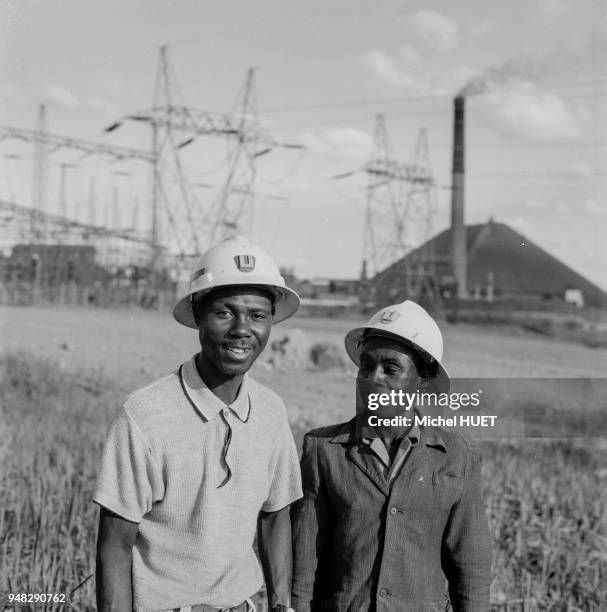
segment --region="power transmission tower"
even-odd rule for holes
[[[60,215],[67,219],[68,217],[68,207],[67,180],[66,175],[68,170],[75,169],[78,167],[74,164],[70,163],[60,163],[60,177],[59,192],[58,211]]]
[[[252,128],[246,138],[239,137],[232,140],[228,158],[228,171],[226,181],[212,209],[213,226],[212,243],[221,238],[242,233],[250,235],[253,229],[256,166],[254,162],[256,158],[269,152],[271,148],[259,149],[260,131]],[[254,78],[254,71],[251,67],[247,73],[246,81],[239,95],[233,114],[238,123],[239,134],[243,135],[247,130],[247,124],[252,126],[259,125],[257,101]]]
[[[7,140],[19,140],[33,143],[34,149],[32,184],[32,200],[30,208],[29,241],[34,244],[59,238],[61,242],[72,225],[66,218],[62,224],[57,215],[49,215],[47,207],[48,197],[48,165],[50,155],[60,149],[74,150],[82,153],[83,157],[94,156],[108,157],[116,162],[126,159],[135,159],[151,162],[153,157],[150,152],[132,148],[117,146],[49,133],[47,127],[46,111],[44,105],[40,105],[35,130],[0,125],[0,142]],[[61,164],[59,210],[62,210],[65,199],[65,168],[73,167],[73,164]],[[19,223],[23,223],[22,215],[19,215]],[[94,197],[89,204],[94,206]]]
[[[376,117],[372,154],[364,169],[367,175],[365,222],[363,244],[363,272],[365,276],[373,276],[388,264],[398,259],[404,249],[403,238],[402,213],[398,204],[400,198],[399,187],[394,175],[395,167],[394,156],[390,143],[383,114]]]
[[[378,115],[376,119],[374,142],[371,158],[364,168],[368,178],[367,191],[366,218],[363,253],[363,259],[368,273],[376,274],[422,244],[429,236],[432,209],[430,195],[433,184],[425,130],[420,131],[412,162],[408,164],[404,164],[395,159],[388,135],[383,115]]]
[[[367,177],[365,217],[361,274],[361,301],[384,303],[407,298],[419,300],[423,293],[434,303],[439,299],[434,261],[428,244],[432,231],[432,218],[435,211],[435,189],[425,128],[420,131],[411,163],[405,164],[395,158],[383,115],[377,115],[375,123],[374,140],[370,160],[362,169]],[[398,274],[384,279],[382,273],[398,261]],[[344,178],[355,173],[349,172],[333,178]]]
[[[96,209],[95,184],[95,178],[91,176],[89,179],[88,202],[88,221],[91,226],[95,226],[97,221]]]
[[[434,183],[426,129],[420,129],[411,164],[412,170],[417,179],[407,182],[406,207],[406,217],[405,230],[409,235],[409,249],[403,261],[406,297],[410,297],[442,313],[442,299],[436,264],[435,244],[432,238],[434,216],[437,212],[437,191]]]
[[[148,246],[148,241],[131,233],[90,224],[86,224],[66,219],[63,216],[37,210],[32,211],[31,207],[23,206],[9,202],[0,199],[0,212],[10,214],[16,227],[24,227],[34,215],[37,226],[45,226],[49,228],[49,236],[61,235],[69,232],[75,242],[81,244],[93,242],[98,246],[103,242],[107,242],[111,240],[121,240],[127,243],[139,246]]]
[[[46,140],[47,130],[46,109],[43,103],[39,108],[35,129],[32,135],[33,151],[32,204],[32,211],[30,229],[32,240],[35,242],[41,240],[42,236],[45,232],[46,228],[40,226],[35,222],[40,219],[35,215],[33,211],[47,212],[46,207],[48,163],[46,148],[47,144]]]
[[[189,249],[181,240],[189,239],[195,252],[199,252],[199,235],[196,230],[197,226],[194,216],[196,197],[183,171],[179,150],[190,143],[185,141],[179,142],[171,121],[172,110],[175,106],[174,96],[178,87],[176,78],[169,63],[166,46],[161,46],[159,53],[159,59],[153,94],[152,112],[142,114],[136,119],[150,122],[152,130],[152,152],[154,157],[152,183],[152,215],[151,238],[153,256],[152,271],[157,269],[165,226],[170,224],[173,230],[172,237],[182,255]],[[176,210],[175,200],[168,201],[168,184],[166,177],[169,172],[175,173],[182,203],[181,210]],[[164,215],[160,214],[161,197],[164,205]],[[178,219],[187,218],[186,224],[179,223]]]
[[[258,120],[253,69],[248,71],[247,78],[232,113],[222,114],[197,109],[175,102],[181,99],[175,76],[168,60],[167,47],[163,46],[160,50],[152,108],[126,116],[106,128],[106,133],[115,130],[126,120],[143,122],[151,125],[153,166],[152,181],[152,223],[151,240],[155,255],[152,267],[158,267],[158,254],[165,248],[183,255],[198,254],[219,239],[240,231],[250,232],[254,197],[255,159],[277,147],[302,149],[301,145],[276,142]],[[227,177],[217,197],[206,207],[200,202],[184,171],[180,156],[181,150],[190,144],[199,136],[227,137],[230,147],[227,159]],[[169,192],[172,177],[177,183],[178,197],[172,197]]]

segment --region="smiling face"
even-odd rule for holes
[[[423,364],[422,360],[414,350],[399,342],[385,337],[377,337],[371,336],[363,341],[360,357],[360,364],[356,381],[359,397],[363,404],[360,408],[365,409],[368,405],[368,396],[372,393],[382,394],[400,390],[411,393],[423,388],[427,385],[427,380],[420,376]],[[383,416],[389,416],[400,413],[403,409],[386,406],[379,409]]]
[[[273,305],[268,292],[254,287],[236,287],[232,286],[215,290],[194,304],[195,318],[199,328],[199,337],[201,349],[198,365],[211,378],[228,378],[241,376],[248,371],[267,344],[272,324]]]

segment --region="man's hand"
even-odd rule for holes
[[[132,585],[131,578],[132,550],[138,529],[138,524],[127,520],[111,512],[105,508],[101,508],[97,545],[96,564],[96,582],[97,604],[99,612],[132,612]]]
[[[264,573],[269,608],[280,605],[288,606],[290,602],[292,571],[292,555],[291,526],[289,506],[274,512],[261,512],[258,521],[258,549]]]

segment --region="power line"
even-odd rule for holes
[[[527,142],[495,143],[477,143],[469,142],[467,146],[470,149],[488,148],[492,149],[497,148],[512,148],[553,147],[558,146],[575,147],[579,146],[590,147],[603,147],[607,146],[607,142],[595,141],[575,141],[571,140],[557,141],[542,141],[534,140]],[[433,148],[451,148],[451,143],[433,143]],[[401,144],[400,146],[405,146]]]
[[[434,94],[398,96],[386,98],[380,98],[361,100],[351,100],[332,103],[322,103],[276,107],[272,107],[263,109],[264,114],[269,113],[285,113],[303,110],[334,108],[341,108],[381,104],[387,104],[408,102],[434,100],[453,99],[454,93],[446,93]],[[565,87],[583,85],[594,85],[597,83],[607,83],[607,78],[592,80],[552,82],[547,85],[553,86],[561,86]],[[521,91],[516,87],[500,87],[499,92]],[[490,90],[485,93],[491,93]]]
[[[371,119],[368,114],[360,117],[344,118],[331,121],[326,120],[302,124],[277,124],[272,126],[273,131],[292,129],[297,129],[338,125],[367,122]],[[427,109],[416,111],[407,111],[385,114],[386,117],[394,118],[438,115],[440,116],[451,115],[452,112],[450,108],[444,108],[440,109]],[[473,109],[487,109],[517,106],[520,105],[509,100],[509,102],[486,104],[474,104]],[[582,93],[563,95],[559,96],[567,99],[586,98],[597,98],[597,92]],[[607,91],[601,91],[599,97],[603,97],[607,95]]]
[[[607,177],[607,173],[601,172],[594,172],[588,175],[577,174],[573,172],[558,171],[550,172],[498,172],[494,173],[488,172],[480,172],[476,173],[471,171],[472,176],[481,177],[479,176],[496,178],[503,177],[508,177],[524,179],[529,178],[562,178],[578,180],[587,180],[596,177]]]

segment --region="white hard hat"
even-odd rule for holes
[[[298,309],[300,302],[298,294],[287,286],[277,266],[270,256],[259,247],[251,246],[247,238],[241,236],[225,239],[204,253],[197,263],[191,277],[189,290],[176,304],[173,311],[174,318],[183,325],[197,329],[192,310],[191,298],[195,294],[206,293],[216,288],[243,285],[265,288],[275,296],[273,323],[282,321],[293,315]]]
[[[430,384],[436,393],[448,393],[450,386],[449,376],[441,362],[443,354],[443,341],[441,331],[432,317],[418,304],[406,299],[404,302],[386,307],[374,314],[365,326],[356,328],[348,332],[345,338],[345,347],[349,356],[356,365],[360,366],[360,354],[362,347],[362,341],[366,335],[376,335],[385,336],[409,345],[430,363],[435,362],[437,367],[436,377],[430,378]]]

